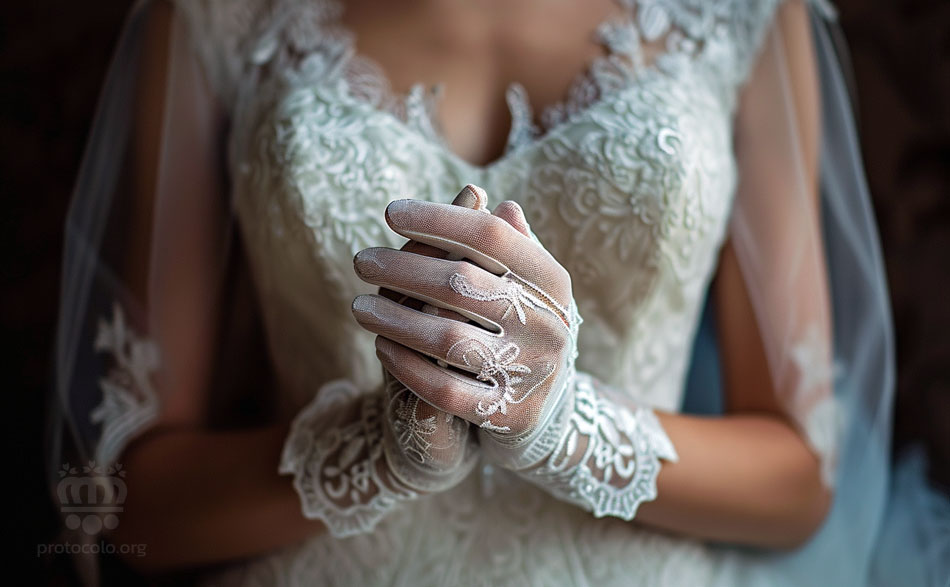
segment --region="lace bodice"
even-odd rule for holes
[[[468,182],[485,187],[492,207],[505,198],[520,202],[536,235],[573,277],[575,298],[584,321],[579,332],[578,368],[626,391],[643,405],[678,411],[698,315],[723,239],[737,181],[731,127],[739,89],[748,74],[778,1],[620,0],[620,14],[595,31],[606,52],[578,77],[565,100],[534,117],[523,87],[513,83],[507,94],[512,121],[505,155],[486,166],[473,166],[451,152],[435,124],[439,90],[416,85],[404,96],[393,95],[379,67],[354,53],[351,37],[336,24],[340,6],[314,0],[192,1],[180,5],[194,28],[210,79],[231,112],[230,159],[234,202],[259,291],[285,415],[292,416],[324,382],[341,377],[367,388],[382,384],[372,336],[358,327],[348,309],[354,296],[372,290],[352,272],[352,256],[364,247],[403,244],[386,226],[382,213],[389,200],[409,196],[447,203]],[[645,584],[709,584],[724,561],[698,543],[643,530],[619,520],[599,520],[497,470],[485,469],[454,490],[417,502],[381,524],[373,534],[338,541],[326,535],[214,578],[268,584],[562,584],[629,584],[630,576]]]

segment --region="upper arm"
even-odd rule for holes
[[[827,281],[821,237],[817,180],[820,116],[817,74],[806,7],[800,2],[788,2],[779,9],[747,84],[742,89],[735,124],[735,144],[739,181],[729,240],[724,246],[714,287],[727,410],[732,411],[763,411],[790,417],[803,429],[813,407],[831,395],[830,380],[819,375],[830,372],[831,331]],[[817,361],[805,364],[800,358],[810,351]]]
[[[202,421],[210,377],[217,320],[216,308],[222,271],[228,212],[223,168],[222,143],[225,116],[206,80],[188,40],[183,22],[169,1],[152,2],[142,32],[144,36],[135,93],[134,117],[129,169],[131,175],[130,188],[133,193],[125,277],[136,298],[144,302],[149,335],[159,348],[161,363],[155,383],[160,403],[159,423],[196,423]]]

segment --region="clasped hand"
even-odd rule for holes
[[[448,252],[455,260],[433,257],[406,250],[372,248],[361,251],[354,260],[355,270],[362,280],[425,302],[427,308],[415,309],[381,295],[360,295],[353,303],[354,316],[364,328],[379,335],[376,341],[377,355],[390,375],[430,406],[479,426],[479,443],[503,465],[517,469],[531,466],[550,453],[562,427],[576,355],[576,335],[579,318],[574,307],[570,275],[532,235],[519,205],[504,201],[492,213],[459,206],[400,199],[389,204],[385,217],[391,229],[410,240]]]

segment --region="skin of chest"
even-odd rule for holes
[[[438,120],[443,134],[453,151],[471,163],[483,164],[498,157],[503,150],[511,122],[504,91],[512,81],[523,84],[535,113],[564,98],[571,84],[595,58],[606,53],[593,37],[598,26],[622,12],[615,0],[528,0],[516,2],[505,0],[473,0],[388,2],[381,0],[344,0],[341,25],[355,35],[357,53],[378,63],[396,93],[407,91],[414,83],[441,84],[443,93],[438,106]]]

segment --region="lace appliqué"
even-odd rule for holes
[[[527,390],[515,387],[525,382],[525,376],[533,374],[532,368],[516,362],[521,348],[515,343],[492,344],[473,339],[465,339],[454,344],[447,352],[447,356],[456,363],[477,369],[477,379],[490,384],[496,390],[500,390],[500,397],[490,402],[479,402],[475,409],[476,413],[485,419],[479,426],[494,432],[508,433],[511,427],[494,424],[490,418],[497,413],[507,415],[509,405],[521,403],[550,378],[557,370],[554,365],[544,364],[544,373],[536,374]],[[449,277],[449,287],[461,296],[480,301],[505,301],[508,305],[501,317],[502,322],[514,312],[522,326],[527,323],[526,307],[552,313],[568,330],[574,353],[570,358],[571,365],[576,357],[576,336],[581,319],[572,303],[571,309],[566,309],[540,288],[509,272],[503,276],[505,283],[502,287],[493,290],[480,288],[471,283],[461,273],[455,273]]]
[[[543,307],[542,302],[536,297],[527,292],[521,285],[513,281],[508,281],[504,288],[493,290],[482,289],[470,283],[466,277],[456,272],[449,278],[449,286],[458,294],[471,299],[482,301],[497,301],[502,300],[507,302],[509,306],[501,317],[502,320],[507,319],[512,311],[516,312],[519,322],[524,325],[526,321],[525,304],[537,308]]]
[[[652,412],[642,407],[632,411],[607,399],[596,391],[594,379],[580,373],[575,376],[573,410],[550,458],[538,468],[524,472],[525,476],[559,498],[574,503],[598,517],[611,516],[629,520],[634,518],[640,503],[657,498],[656,479],[661,468],[659,458],[674,462],[679,460],[671,442]]]
[[[414,491],[402,487],[386,474],[379,463],[383,457],[382,436],[383,396],[361,392],[350,381],[338,380],[323,385],[314,401],[303,410],[294,421],[283,451],[279,473],[294,475],[294,486],[301,498],[303,513],[308,518],[322,520],[334,536],[345,537],[369,531],[400,502],[417,497]],[[339,415],[339,411],[355,403],[360,416],[346,425],[336,426],[329,419]]]
[[[827,337],[822,335],[816,324],[810,324],[801,338],[791,349],[791,357],[795,365],[799,379],[795,392],[797,397],[807,397],[820,392],[829,387],[833,378],[833,365]]]
[[[469,424],[465,420],[437,410],[425,402],[395,378],[387,374],[385,378],[389,407],[383,427],[384,432],[383,449],[389,470],[404,486],[426,492],[438,492],[454,486],[475,467],[477,454],[474,448],[474,440],[470,435]],[[431,415],[421,415],[427,412]]]
[[[455,344],[447,353],[450,362],[476,368],[480,379],[503,391],[500,397],[491,403],[479,402],[474,412],[486,419],[481,426],[498,435],[494,442],[481,443],[489,457],[518,472],[556,497],[578,505],[598,517],[609,516],[632,520],[641,502],[657,497],[656,481],[661,458],[673,461],[678,459],[672,444],[652,412],[641,407],[633,410],[612,401],[597,389],[592,377],[575,371],[574,365],[577,354],[577,327],[582,321],[573,301],[565,309],[542,289],[509,272],[503,276],[504,284],[494,290],[477,287],[457,272],[450,277],[449,285],[459,295],[484,302],[501,301],[508,303],[500,322],[515,314],[522,325],[528,324],[526,308],[554,315],[568,330],[568,347],[560,377],[549,388],[545,404],[553,406],[524,437],[506,437],[510,427],[496,425],[489,418],[496,413],[508,414],[509,404],[521,403],[559,370],[548,364],[548,373],[542,377],[534,376],[527,390],[518,389],[532,373],[532,369],[516,362],[521,350],[515,343],[507,342],[493,346],[477,340],[466,339]]]
[[[395,406],[393,427],[397,440],[408,456],[420,464],[426,464],[433,461],[430,450],[433,446],[432,437],[436,434],[438,427],[435,415],[424,418],[418,418],[418,410],[420,398],[407,389],[400,386],[392,400]],[[398,384],[397,380],[392,380],[393,385]],[[447,419],[451,419],[451,415],[447,415]]]
[[[94,346],[95,351],[109,353],[114,361],[114,365],[107,375],[98,382],[103,395],[101,403],[90,412],[90,419],[93,424],[101,424],[102,431],[95,455],[96,462],[113,462],[129,439],[157,417],[159,404],[151,379],[160,364],[160,355],[157,347],[153,341],[140,337],[127,323],[122,308],[116,303],[113,307],[113,316],[111,322],[100,320]]]
[[[841,419],[842,413],[833,394],[826,397],[810,410],[802,425],[805,436],[813,451],[818,455],[820,460],[822,480],[826,487],[834,487],[837,467],[839,436],[844,424]]]
[[[660,69],[671,71],[695,58],[705,50],[709,40],[714,37],[727,38],[744,27],[736,21],[736,8],[731,3],[677,2],[666,0],[618,0],[624,13],[601,24],[594,33],[594,41],[604,47],[606,54],[595,58],[569,85],[564,99],[546,106],[540,113],[537,124],[525,87],[515,81],[509,85],[505,95],[512,120],[505,153],[514,152],[536,140],[608,96],[629,87],[655,64],[645,58],[644,43],[661,45],[656,62]],[[427,86],[418,82],[402,93],[395,92],[382,67],[373,60],[356,52],[354,35],[339,22],[344,7],[339,0],[310,0],[306,2],[288,2],[280,10],[264,11],[256,17],[269,23],[269,32],[260,36],[249,49],[237,50],[255,68],[278,71],[290,79],[311,80],[324,84],[339,82],[350,96],[392,116],[434,143],[447,144],[438,122],[438,105],[444,92],[443,84]],[[238,29],[246,32],[254,29],[248,16],[242,12]],[[752,22],[758,16],[754,14],[746,18]]]
[[[827,336],[823,336],[817,324],[809,324],[800,340],[791,348],[790,355],[799,379],[793,397],[796,402],[791,408],[811,448],[820,457],[822,478],[826,486],[833,487],[837,461],[838,436],[841,429],[840,413],[834,393],[834,383],[835,368]]]
[[[474,411],[485,420],[479,426],[497,432],[510,432],[510,427],[497,425],[491,422],[491,416],[497,413],[507,415],[509,405],[521,403],[548,378],[544,377],[525,390],[520,390],[515,387],[524,382],[524,375],[530,375],[533,371],[527,366],[516,362],[521,349],[514,343],[491,345],[475,339],[466,339],[458,342],[448,349],[447,357],[454,362],[459,362],[477,370],[476,378],[490,385],[495,392],[500,391],[500,397],[488,403],[480,401]],[[552,366],[548,366],[548,377],[554,370]]]

